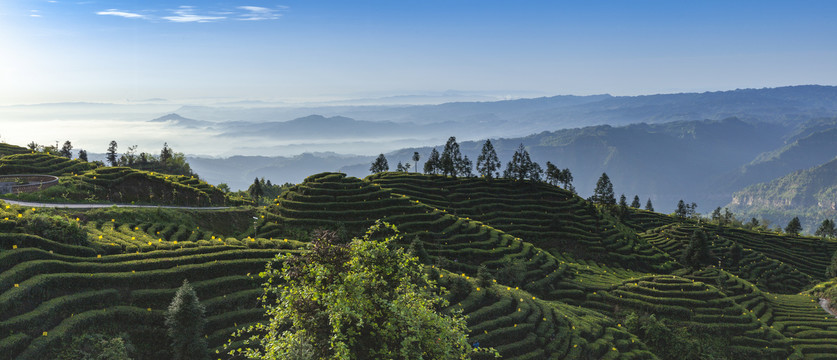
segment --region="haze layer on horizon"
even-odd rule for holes
[[[539,95],[606,93],[624,95],[706,91],[805,84],[837,85],[837,39],[837,25],[830,14],[837,13],[837,3],[830,1],[712,1],[690,2],[654,1],[605,1],[583,2],[551,1],[508,2],[492,1],[277,1],[264,0],[183,2],[114,0],[110,1],[10,0],[0,3],[0,105],[75,101],[118,102],[157,99],[242,99],[293,102],[440,93],[452,89],[498,97],[529,97]]]

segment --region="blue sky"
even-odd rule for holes
[[[170,100],[212,98],[296,101],[442,92],[449,89],[498,95],[612,94],[625,95],[769,87],[802,84],[837,85],[837,21],[837,1],[470,1],[464,0],[304,1],[233,0],[223,1],[167,1],[1,0],[0,5],[0,104],[70,101],[118,101],[163,98]]]

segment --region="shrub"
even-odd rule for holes
[[[81,226],[76,222],[72,222],[57,216],[36,215],[31,217],[25,217],[19,225],[27,233],[36,235],[58,242],[73,245],[85,245],[88,243],[87,230]]]

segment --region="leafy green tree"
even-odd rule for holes
[[[636,334],[660,359],[669,360],[675,359],[680,360],[719,359],[727,358],[712,353],[714,347],[703,346],[700,339],[689,332],[687,327],[668,325],[665,320],[658,320],[654,314],[640,316],[633,312],[624,319],[625,326],[632,334]]]
[[[687,247],[682,255],[681,260],[683,264],[692,269],[699,269],[704,265],[709,263],[711,259],[710,251],[706,233],[702,229],[698,229],[693,232]]]
[[[501,163],[490,140],[486,140],[483,146],[480,154],[477,159],[476,168],[478,173],[483,177],[489,180],[499,176],[499,170],[501,167]]]
[[[397,172],[405,172],[406,170],[403,163],[399,161],[397,164],[396,169]]]
[[[740,222],[736,219],[734,215],[729,209],[729,208],[724,207],[724,212],[722,216],[722,220],[724,224],[732,224],[736,223],[740,226]]]
[[[820,236],[824,238],[831,237],[835,237],[837,234],[837,229],[835,229],[835,225],[833,221],[829,219],[824,219],[823,221],[815,233],[815,236]]]
[[[86,162],[88,161],[88,155],[86,150],[82,149],[81,148],[78,152],[78,160],[80,160]]]
[[[474,351],[468,343],[464,318],[457,311],[448,316],[437,311],[448,306],[434,280],[428,278],[420,262],[395,243],[400,242],[400,235],[394,226],[378,221],[369,230],[363,238],[356,238],[346,244],[331,236],[321,237],[311,242],[309,250],[303,253],[278,255],[261,275],[266,279],[263,300],[270,321],[253,326],[248,334],[254,334],[247,341],[250,347],[232,352],[254,359],[286,359],[300,342],[311,345],[314,359],[467,359]]]
[[[723,220],[721,212],[721,208],[720,206],[713,210],[713,211],[711,215],[711,219],[716,222],[720,224],[724,221]]]
[[[264,191],[262,183],[258,178],[255,178],[254,183],[248,188],[247,192],[250,197],[258,203],[258,202],[263,195],[264,195]]]
[[[798,217],[794,217],[793,219],[789,221],[788,225],[786,226],[784,230],[787,234],[796,236],[799,235],[799,234],[802,229],[801,223]]]
[[[755,229],[759,227],[760,225],[759,221],[754,217],[752,217],[750,221],[746,224],[746,227],[749,229]]]
[[[640,199],[637,194],[635,196],[630,206],[633,208],[639,209],[641,206]]]
[[[620,198],[618,203],[620,207],[627,208],[628,204],[627,203],[627,199],[625,195],[623,194],[621,194]]]
[[[645,206],[645,210],[654,212],[654,208],[651,200],[650,197],[647,201]]]
[[[522,260],[515,258],[504,257],[500,266],[495,272],[496,279],[500,284],[515,286],[522,286],[526,271],[526,265]]]
[[[166,313],[165,320],[168,336],[171,341],[173,360],[200,360],[209,359],[207,344],[204,335],[204,328],[206,324],[205,313],[205,307],[200,303],[196,293],[188,281],[184,280],[183,284],[176,293]]]
[[[573,185],[572,186],[573,176],[569,168],[564,168],[566,169],[561,170],[559,181],[563,184],[564,189],[568,190],[574,193],[575,193],[575,189]]]
[[[92,334],[86,333],[80,336],[75,336],[69,344],[61,349],[59,353],[55,355],[53,359],[58,360],[131,360],[130,353],[133,346],[120,336],[112,337],[101,334]]]
[[[416,151],[415,151],[412,156],[412,160],[414,161],[414,166],[415,164],[414,171],[417,172],[418,172],[418,162],[420,159],[420,154]]]
[[[425,174],[438,174],[441,169],[440,161],[441,161],[439,152],[434,148],[433,148],[428,159],[425,163],[423,169]]]
[[[69,159],[73,158],[72,157],[72,151],[73,147],[70,141],[68,140],[66,141],[65,141],[60,151],[59,152],[60,155]]]
[[[374,174],[374,173],[378,173],[385,172],[389,170],[389,166],[386,157],[381,153],[371,165],[370,168],[370,172]]]
[[[594,189],[594,193],[591,200],[596,203],[606,205],[615,205],[616,203],[615,195],[613,190],[613,186],[607,174],[603,173],[597,182],[596,188]]]
[[[27,144],[27,148],[32,151],[35,152],[40,151],[38,150],[42,147],[40,145],[33,141],[31,141],[31,142]]]
[[[117,143],[115,140],[111,141],[108,147],[106,154],[106,158],[108,162],[109,162],[111,166],[117,166],[118,162],[117,153]]]
[[[556,166],[549,161],[547,161],[546,165],[545,176],[546,182],[551,185],[556,186],[560,183],[561,175],[561,170]]]

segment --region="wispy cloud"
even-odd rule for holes
[[[39,14],[39,10],[30,10],[30,15],[28,16],[38,18],[43,17]]]
[[[194,6],[180,6],[179,9],[173,10],[174,16],[166,16],[162,18],[164,19],[173,22],[185,23],[190,22],[197,22],[201,23],[219,21],[227,18],[224,16],[209,16],[196,14]]]
[[[97,12],[96,14],[99,15],[106,15],[117,16],[127,18],[145,19],[148,18],[144,15],[143,15],[136,13],[121,11],[120,11],[116,9],[109,9],[109,10]]]
[[[272,9],[263,7],[253,6],[240,6],[237,8],[247,12],[239,16],[238,20],[250,21],[271,20],[277,19],[281,16],[276,9]]]
[[[217,22],[229,20],[256,21],[277,20],[283,15],[279,12],[286,10],[286,6],[265,7],[255,6],[239,6],[234,9],[205,9],[201,12],[197,7],[183,5],[175,9],[163,10],[126,11],[115,9],[110,9],[97,12],[96,15],[103,15],[116,16],[125,18],[172,22],[181,23],[200,23]],[[170,14],[166,16],[150,15],[156,13],[166,13]]]

